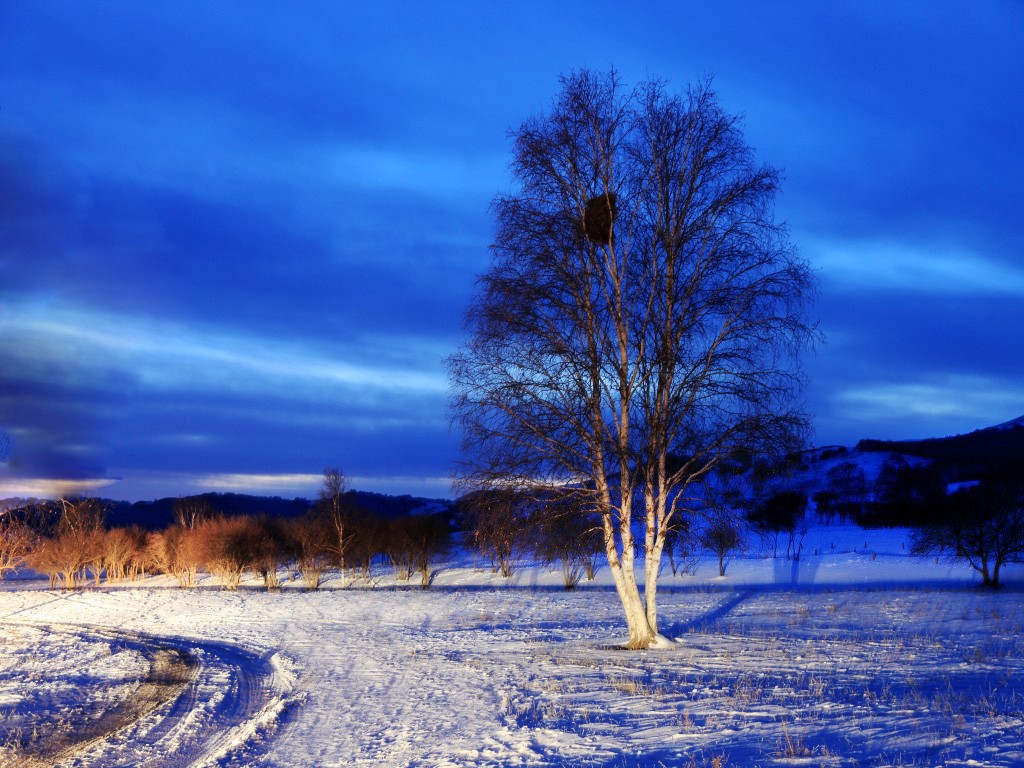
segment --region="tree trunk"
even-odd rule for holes
[[[617,593],[624,610],[630,640],[623,647],[634,650],[647,648],[654,642],[657,632],[649,624],[646,609],[635,576],[634,543],[626,520],[620,523],[619,531],[622,542],[622,551],[620,556],[616,542],[611,516],[612,512],[608,511],[603,515],[604,519],[606,552]]]
[[[645,566],[645,593],[647,622],[653,632],[658,634],[658,624],[657,585],[660,572],[661,557],[664,549],[667,530],[665,522],[664,501],[659,499],[653,521],[648,519],[648,525],[654,532],[648,536]]]

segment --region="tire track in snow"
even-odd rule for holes
[[[276,655],[261,654],[230,644],[158,636],[106,628],[27,622],[18,622],[48,631],[74,635],[86,642],[106,641],[117,647],[141,653],[149,663],[149,671],[129,700],[109,709],[75,732],[40,740],[17,764],[26,768],[58,768],[62,766],[101,766],[105,768],[145,765],[149,768],[185,768],[204,766],[245,764],[263,750],[283,711],[299,700],[291,695],[294,679]]]

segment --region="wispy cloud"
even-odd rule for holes
[[[895,242],[862,240],[846,242],[811,240],[802,240],[803,250],[814,265],[820,268],[823,279],[833,287],[860,290],[892,290],[957,295],[980,294],[1024,296],[1024,270],[977,254],[941,246],[931,250],[919,245],[908,245]]]
[[[323,150],[320,166],[325,167],[337,185],[376,189],[402,190],[431,196],[458,197],[469,194],[485,200],[494,193],[495,179],[502,179],[506,160],[500,157],[482,157],[475,162],[465,155],[448,155],[435,152],[400,151],[370,146],[341,145]]]
[[[205,490],[238,491],[257,493],[277,492],[300,489],[315,489],[322,481],[322,475],[309,473],[220,473],[195,475],[191,479],[191,485]]]
[[[104,489],[116,484],[118,480],[108,478],[78,479],[11,477],[0,472],[0,498],[8,498],[12,497],[50,499],[83,495],[99,495]]]
[[[848,389],[837,393],[835,397],[836,404],[846,418],[866,422],[921,420],[964,420],[979,426],[995,424],[1024,412],[1024,383],[971,375],[947,375],[913,383],[878,383]]]
[[[389,367],[342,359],[345,350],[334,351],[296,342],[270,339],[209,329],[203,330],[139,317],[111,315],[86,309],[60,308],[28,304],[9,304],[0,318],[0,328],[7,337],[19,339],[18,355],[29,363],[71,365],[83,373],[93,368],[116,368],[129,371],[140,386],[156,390],[205,390],[235,393],[287,393],[290,397],[319,399],[348,391],[366,396],[376,393],[438,396],[447,389],[439,360],[433,361],[433,367]],[[415,343],[406,337],[401,343]]]

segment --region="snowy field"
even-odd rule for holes
[[[0,584],[0,745],[0,766],[722,766],[775,765],[848,766],[931,765],[1024,766],[1024,567],[1012,567],[1000,592],[982,591],[967,566],[908,557],[905,533],[832,527],[812,530],[799,567],[750,552],[731,561],[724,579],[711,559],[702,560],[695,575],[663,576],[661,632],[674,640],[668,647],[640,653],[614,649],[625,630],[606,569],[571,593],[560,590],[560,571],[532,564],[504,581],[464,557],[442,566],[430,591],[406,588],[387,575],[343,590],[332,580],[319,592],[304,592],[295,583],[270,593],[247,581],[238,592],[221,591],[209,578],[187,591],[161,577],[137,586],[53,592],[31,577]]]

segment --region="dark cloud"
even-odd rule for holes
[[[0,381],[0,423],[11,437],[9,472],[14,476],[33,478],[85,479],[104,477],[109,453],[108,440],[112,424],[117,418],[116,393],[128,385],[126,381],[114,378],[88,386],[77,385],[72,381],[61,381],[56,374],[51,378],[17,378],[8,372]]]
[[[1000,417],[1018,387],[1021,264],[1024,157],[1017,139],[1024,103],[1016,97],[1024,67],[1024,9],[1013,1],[961,6],[828,3],[663,5],[641,10],[579,2],[504,7],[472,2],[339,5],[174,3],[15,3],[0,6],[0,427],[12,434],[21,468],[81,477],[106,473],[309,473],[335,462],[364,477],[443,474],[454,459],[456,439],[446,428],[441,359],[460,340],[462,311],[487,260],[491,198],[509,189],[507,131],[549,104],[562,71],[615,64],[629,83],[661,75],[675,88],[711,72],[726,107],[745,114],[746,135],[761,159],[787,171],[779,207],[804,255],[823,269],[819,312],[830,341],[808,365],[820,440],[850,443],[864,435],[907,437]]]
[[[0,292],[35,289],[48,285],[59,279],[68,260],[67,249],[75,242],[74,227],[79,215],[74,199],[61,178],[62,169],[42,152],[39,146],[27,137],[6,133],[0,125],[0,280]]]

